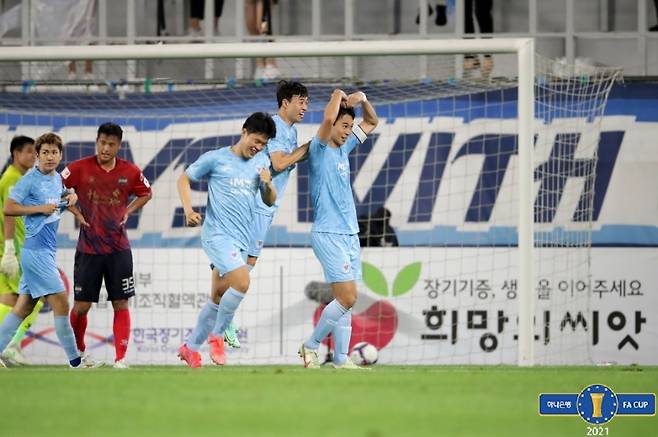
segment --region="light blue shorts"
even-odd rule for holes
[[[213,266],[217,267],[221,274],[228,273],[245,265],[244,255],[244,250],[239,246],[233,238],[222,235],[215,235],[211,240],[202,240],[202,247],[209,258]]]
[[[65,291],[65,287],[63,283],[59,272],[56,265],[55,252],[50,250],[36,250],[23,248],[21,255],[21,260],[22,274],[19,285],[19,293],[29,295],[35,299],[45,296]]]
[[[273,215],[260,214],[256,213],[253,216],[251,239],[247,252],[248,256],[259,257],[268,231],[273,220]]]
[[[315,254],[322,265],[326,282],[330,283],[352,281],[357,281],[361,280],[360,245],[358,235],[337,234],[329,233],[312,232],[311,237],[312,247]]]

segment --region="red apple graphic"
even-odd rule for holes
[[[373,345],[379,350],[387,346],[393,338],[398,326],[398,317],[394,306],[385,300],[379,300],[370,305],[366,310],[361,313],[352,315],[352,334],[350,344],[350,350],[356,343],[363,342],[367,342]],[[315,327],[325,306],[321,304],[315,311],[313,315],[313,321]],[[327,344],[329,339],[325,339],[322,343]]]

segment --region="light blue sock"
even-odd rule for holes
[[[349,346],[352,330],[351,324],[352,320],[352,311],[350,309],[339,319],[332,333],[334,342],[334,349],[333,362],[336,364],[343,364],[346,362],[349,351]]]
[[[202,308],[199,314],[196,326],[186,341],[186,345],[193,351],[198,351],[206,340],[216,322],[218,309],[219,305],[214,303],[210,299]]]
[[[5,318],[0,328],[0,352],[4,351],[4,350],[10,342],[21,323],[22,323],[23,319],[21,319],[12,312],[9,312]]]
[[[68,316],[55,316],[54,319],[55,331],[61,345],[65,351],[69,361],[75,366],[74,362],[77,362],[80,357],[76,344],[75,337]]]
[[[338,320],[348,311],[340,305],[337,300],[334,299],[325,307],[317,324],[309,340],[304,345],[309,349],[318,349],[321,342],[336,326]]]
[[[245,293],[241,293],[232,288],[229,288],[222,297],[217,312],[217,316],[215,324],[212,330],[212,335],[223,337],[224,332],[232,319],[239,305],[245,296]]]

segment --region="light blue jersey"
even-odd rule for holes
[[[198,181],[204,177],[208,177],[208,198],[202,233],[202,240],[208,241],[219,236],[229,236],[235,241],[235,245],[245,251],[250,240],[252,219],[255,208],[256,197],[260,197],[259,190],[260,177],[259,173],[261,169],[270,167],[270,162],[266,153],[259,152],[253,159],[245,159],[232,152],[230,146],[205,153],[187,168],[186,173],[192,181]]]
[[[350,167],[348,159],[349,154],[359,142],[356,136],[352,134],[340,148],[334,148],[320,142],[316,136],[312,139],[309,150],[311,196],[314,213],[312,232],[317,232],[352,235],[359,233],[356,211],[350,179]]]
[[[274,152],[281,151],[290,154],[297,148],[297,130],[294,125],[290,125],[281,119],[279,115],[272,116],[276,126],[276,136],[268,141],[266,152],[269,157]],[[277,192],[277,199],[274,205],[270,207],[265,204],[259,197],[256,201],[256,213],[267,215],[272,215],[276,212],[285,191],[290,175],[297,165],[292,165],[280,172],[276,172],[272,169],[272,180]]]
[[[53,203],[59,205],[62,197],[65,192],[60,174],[56,172],[50,175],[43,175],[36,166],[27,172],[18,182],[8,196],[18,203],[25,206],[32,206]],[[58,209],[52,214],[47,216],[42,214],[27,215],[24,220],[26,237],[24,248],[36,250],[41,249],[56,250],[56,236],[62,209]]]
[[[57,268],[55,257],[57,231],[61,215],[61,207],[49,215],[40,214],[26,215],[25,220],[26,238],[21,257],[22,276],[20,280],[19,289],[20,294],[26,294],[35,299],[52,294],[64,291],[64,286]],[[18,182],[8,196],[18,203],[27,206],[32,206],[53,203],[59,205],[62,197],[65,192],[60,175],[56,172],[50,175],[44,175],[35,167],[28,171]]]

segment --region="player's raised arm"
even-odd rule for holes
[[[317,137],[320,142],[326,144],[331,140],[331,130],[336,120],[341,105],[345,103],[347,99],[347,95],[340,89],[336,89],[332,94],[330,99],[325,108],[323,119],[317,133]]]
[[[358,126],[366,136],[369,134],[375,129],[378,124],[378,118],[374,108],[367,99],[365,93],[359,91],[349,95],[347,99],[347,106],[354,107],[360,103],[363,111],[363,119]],[[355,130],[355,134],[359,134],[358,130]],[[358,138],[362,141],[364,139]]]
[[[200,214],[196,212],[192,209],[191,198],[191,189],[190,180],[187,173],[183,172],[177,182],[178,193],[183,207],[187,226],[193,227],[201,224],[202,219]]]
[[[271,206],[276,202],[277,193],[272,180],[271,172],[266,168],[260,169],[260,180],[261,182],[259,187],[262,200],[266,205]]]

